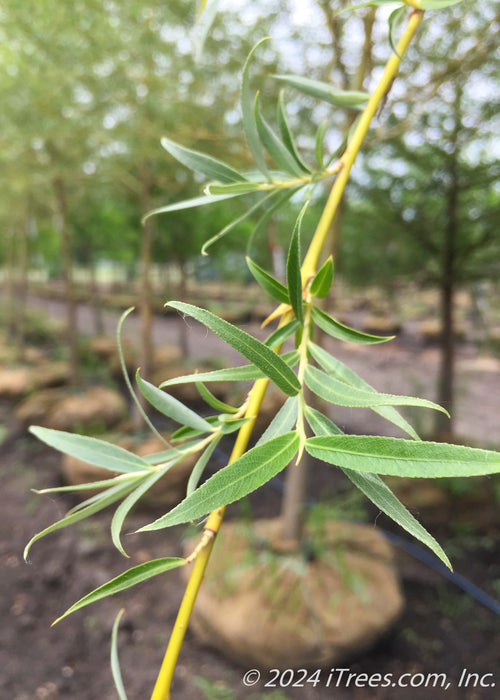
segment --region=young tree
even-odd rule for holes
[[[140,530],[154,530],[207,517],[199,542],[190,556],[156,559],[132,568],[75,603],[61,618],[97,600],[166,571],[195,562],[153,696],[154,700],[169,698],[171,680],[189,618],[226,506],[258,488],[291,463],[294,470],[305,452],[342,469],[351,481],[384,512],[432,549],[449,567],[449,562],[441,547],[406,509],[385,484],[380,475],[417,477],[466,476],[495,473],[500,469],[499,455],[490,451],[422,441],[394,407],[408,405],[444,410],[431,402],[416,398],[381,394],[312,341],[313,326],[317,326],[337,339],[371,345],[388,340],[348,328],[321,310],[317,302],[328,293],[334,276],[331,257],[321,267],[318,262],[352,167],[371,122],[395,78],[403,54],[424,17],[426,6],[435,7],[450,5],[450,0],[413,0],[402,8],[407,19],[404,31],[372,94],[339,90],[299,76],[288,76],[285,82],[336,105],[360,108],[361,117],[344,152],[335,160],[322,159],[312,170],[304,161],[289,130],[284,101],[278,102],[278,133],[263,117],[249,80],[251,60],[261,43],[254,47],[242,72],[242,120],[256,168],[239,170],[222,161],[172,141],[165,142],[168,151],[183,164],[205,177],[205,196],[164,207],[164,212],[219,202],[220,198],[257,196],[261,199],[248,210],[249,215],[262,208],[261,217],[268,217],[278,204],[285,206],[292,195],[306,199],[290,236],[284,286],[250,258],[247,266],[263,288],[280,303],[272,318],[281,318],[277,329],[263,342],[205,310],[181,301],[169,302],[170,307],[201,322],[249,361],[239,368],[189,375],[164,382],[163,389],[175,383],[195,382],[202,397],[215,413],[204,418],[136,374],[138,389],[153,406],[182,426],[172,438],[183,442],[144,460],[122,449],[99,440],[36,427],[31,431],[48,444],[119,474],[99,485],[106,489],[33,538],[26,549],[43,536],[122,500],[113,517],[111,531],[114,544],[124,554],[120,535],[124,519],[135,503],[164,473],[188,454],[199,454],[188,487],[188,495],[180,504]],[[403,429],[411,439],[344,435],[328,417],[308,404],[307,390],[333,404],[355,407],[369,407]],[[333,176],[335,181],[304,258],[301,253],[301,233],[314,184]],[[246,451],[253,425],[270,380],[285,394],[284,404],[254,447]],[[251,379],[256,383],[241,406],[222,404],[205,386],[206,381]],[[199,487],[199,481],[210,455],[223,436],[238,431],[229,463]],[[282,342],[294,336],[296,349],[280,355]],[[112,664],[120,692],[124,693],[115,653]]]

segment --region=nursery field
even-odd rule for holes
[[[36,495],[30,490],[62,484],[60,455],[34,440],[16,418],[18,399],[1,398],[0,423],[7,431],[0,449],[4,483],[0,495],[0,602],[3,622],[0,632],[0,697],[15,700],[54,698],[88,700],[116,698],[108,662],[113,619],[121,605],[126,611],[119,634],[120,661],[129,698],[145,698],[151,691],[183,591],[181,575],[175,570],[76,613],[53,628],[49,624],[77,599],[125,569],[123,558],[110,542],[106,512],[36,542],[25,565],[21,552],[31,536],[57,519],[78,502],[73,495]],[[406,606],[396,623],[371,650],[359,650],[337,667],[374,677],[391,673],[389,687],[368,687],[363,680],[326,687],[329,668],[313,682],[292,686],[284,675],[283,687],[265,686],[274,676],[263,670],[261,681],[249,689],[241,682],[248,667],[241,667],[199,642],[189,630],[173,685],[173,697],[219,699],[273,697],[277,700],[337,697],[354,699],[441,698],[444,691],[429,678],[428,687],[402,689],[391,684],[407,673],[423,685],[429,674],[446,674],[450,697],[470,699],[495,697],[494,687],[456,687],[465,668],[489,685],[498,669],[498,603],[495,611],[410,553],[404,545],[409,538],[360,497],[353,496],[340,472],[316,461],[310,467],[308,494],[311,523],[335,519],[360,521],[401,537],[403,545],[393,548]],[[492,598],[500,596],[500,575],[498,501],[500,497],[498,479],[485,477],[465,481],[451,480],[402,482],[396,493],[444,546],[458,572]],[[395,393],[416,393],[433,399],[439,352],[433,343],[419,336],[416,321],[403,328],[394,342],[367,349],[336,342],[335,354],[380,390]],[[456,433],[460,440],[475,446],[492,447],[498,440],[499,359],[489,352],[479,352],[477,342],[459,342],[457,362],[458,387]],[[237,357],[232,351],[227,353],[218,339],[192,321],[155,316],[154,331],[156,346],[175,344],[180,324],[188,323],[188,346],[194,365],[207,356]],[[182,542],[193,531],[182,526],[123,538],[130,556],[127,567],[158,557],[183,555]],[[229,507],[228,519],[270,518],[279,513],[282,481],[274,481],[252,494],[244,503]],[[345,409],[334,418],[345,431],[382,434],[386,427],[381,418],[364,409]],[[162,514],[157,504],[137,508],[126,521],[128,534]],[[361,306],[345,312],[346,320],[353,325],[366,323],[367,313]],[[221,466],[231,444],[224,444],[209,464],[209,473]],[[36,303],[57,316],[60,302],[43,300]],[[117,312],[105,312],[106,330],[115,331]],[[131,342],[138,336],[134,317],[124,332]],[[429,431],[425,416],[411,414],[421,432]],[[91,324],[87,308],[80,308],[81,331]],[[123,433],[132,430],[126,420],[114,429]],[[277,614],[281,605],[294,620],[286,601],[276,601]],[[243,327],[257,331],[256,322]],[[119,378],[113,385],[123,392]]]

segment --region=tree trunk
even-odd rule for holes
[[[104,333],[104,327],[101,301],[96,272],[96,262],[95,251],[91,237],[89,240],[89,252],[90,258],[89,262],[90,282],[90,298],[93,320],[95,334],[99,336]]]
[[[61,252],[66,302],[66,333],[69,352],[70,370],[70,382],[75,386],[79,380],[79,360],[77,314],[77,306],[74,289],[71,238],[67,217],[67,208],[64,183],[61,178],[56,178],[53,183],[56,201],[57,218],[61,241]]]
[[[454,404],[455,356],[454,300],[456,281],[456,255],[458,224],[458,178],[456,153],[451,166],[451,181],[448,193],[447,212],[447,220],[442,262],[441,283],[441,321],[440,364],[438,383],[438,403],[444,407],[450,414],[450,420],[442,413],[437,414],[435,431],[438,439],[449,441],[453,440],[454,428],[453,408]]]
[[[28,250],[29,232],[31,220],[28,213],[25,220],[25,224],[21,229],[21,233],[19,237],[18,266],[15,289],[15,324],[16,328],[15,337],[16,346],[19,357],[23,357],[25,349],[25,334],[26,304],[28,289]]]
[[[291,547],[295,546],[298,547],[302,539],[303,530],[304,506],[304,501],[307,484],[307,478],[309,457],[305,452],[298,465],[293,461],[287,468],[281,514],[282,539],[284,543],[289,543]]]

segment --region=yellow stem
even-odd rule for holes
[[[348,180],[350,172],[375,113],[387,94],[396,75],[400,64],[400,59],[394,52],[386,65],[382,76],[376,88],[372,94],[363,112],[351,139],[343,155],[340,160],[343,165],[335,181],[303,263],[302,270],[302,278],[306,279],[315,272],[319,257]],[[404,54],[424,15],[422,11],[417,10],[412,12],[406,29],[397,46],[399,57]]]
[[[224,515],[225,508],[221,508],[211,513],[204,528],[204,546],[197,551],[193,569],[190,576],[162,664],[152,695],[150,700],[165,700],[170,698],[170,688],[176,664],[198,591],[202,581],[215,539]],[[243,425],[238,434],[228,463],[231,463],[243,455],[248,444],[254,423],[265,393],[269,380],[265,378],[256,381],[251,390],[248,405],[245,416],[254,418]]]
[[[389,60],[379,83],[369,100],[356,129],[341,159],[340,171],[333,186],[302,266],[302,278],[306,283],[315,272],[320,254],[347,182],[350,171],[373,117],[388,91],[397,73],[401,61],[394,53]],[[194,553],[194,564],[165,655],[152,695],[150,700],[168,700],[170,696],[170,688],[176,664],[198,591],[226,508],[220,508],[209,515],[200,543]],[[239,430],[229,462],[230,464],[244,454],[261,404],[268,384],[269,379],[261,379],[256,381],[250,393],[249,403],[245,415],[254,417]],[[408,25],[397,46],[398,54],[402,56],[421,22],[424,12],[415,9],[410,18]],[[289,319],[286,311],[281,323]]]

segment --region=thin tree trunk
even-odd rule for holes
[[[104,332],[104,327],[101,301],[99,289],[97,280],[95,250],[91,239],[89,240],[90,256],[89,264],[90,280],[90,299],[92,312],[95,335],[102,335]]]
[[[61,240],[62,265],[64,281],[66,302],[66,331],[70,362],[70,382],[75,386],[79,380],[79,360],[77,314],[77,304],[74,289],[71,238],[67,217],[67,208],[64,183],[61,178],[56,178],[53,183],[55,193],[58,223]]]
[[[19,239],[18,262],[18,273],[16,277],[15,304],[16,345],[19,356],[23,358],[25,349],[25,330],[26,304],[28,289],[28,246],[30,222],[29,214],[26,215],[25,224],[21,229]]]
[[[291,547],[298,546],[302,539],[303,530],[304,506],[304,499],[306,491],[307,483],[308,464],[309,460],[308,455],[304,454],[299,464],[291,463],[288,467],[285,481],[284,492],[282,503],[281,518],[282,538],[283,542],[289,543]]]
[[[454,420],[453,416],[454,398],[455,363],[455,345],[454,312],[456,240],[458,223],[457,219],[458,191],[456,177],[453,177],[448,197],[447,218],[443,256],[441,296],[441,330],[440,365],[438,383],[438,403],[444,407],[450,414],[450,420],[443,414],[439,413],[436,422],[436,434],[441,439],[451,440],[454,432]]]
[[[14,318],[15,320],[14,301],[15,294],[14,291],[14,277],[15,255],[15,237],[13,232],[9,231],[6,235],[6,243],[4,267],[3,282],[3,297],[4,323],[6,336],[8,344],[15,341],[15,337]]]
[[[142,227],[140,254],[140,301],[139,305],[140,321],[140,358],[141,376],[150,381],[153,368],[152,312],[151,303],[151,274],[152,252],[152,220],[148,219]],[[144,168],[142,174],[141,208],[144,213],[151,209],[150,198],[150,183],[148,170]],[[143,421],[139,411],[134,410],[133,417],[134,428],[139,429],[143,427]],[[142,395],[138,395],[142,407],[147,413],[149,405]]]

